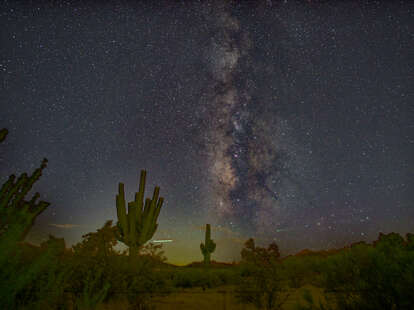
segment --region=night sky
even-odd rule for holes
[[[40,165],[42,158],[48,158],[49,164],[35,188],[51,206],[38,218],[27,240],[38,244],[50,234],[65,238],[68,246],[80,241],[82,235],[96,230],[108,220],[116,220],[115,198],[118,182],[124,182],[129,202],[138,187],[140,169],[147,169],[147,196],[157,184],[165,200],[154,239],[173,239],[164,248],[169,262],[186,263],[203,259],[198,245],[204,240],[204,224],[210,223],[217,248],[211,258],[221,261],[239,260],[242,244],[252,236],[261,246],[275,240],[285,255],[308,249],[336,248],[360,240],[371,242],[382,232],[408,233],[414,231],[414,117],[413,98],[414,2],[408,1],[268,1],[224,3],[220,1],[142,1],[102,2],[85,1],[3,1],[0,5],[0,128],[9,128],[9,135],[0,148],[0,180],[2,184],[11,173],[31,172]]]

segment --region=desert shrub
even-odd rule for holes
[[[64,290],[70,274],[70,269],[64,264],[63,259],[65,249],[65,245],[63,239],[59,239],[49,236],[49,239],[38,247],[25,244],[19,244],[15,252],[17,255],[9,259],[8,267],[1,270],[1,278],[0,298],[2,306],[6,309],[58,309],[64,306]]]
[[[227,269],[217,270],[216,273],[220,281],[220,285],[233,285],[239,283],[240,278],[240,274],[238,269],[235,268],[237,267],[231,267],[231,269]]]
[[[141,248],[139,252],[141,258],[145,258],[149,261],[148,262],[152,264],[152,267],[156,267],[162,265],[167,259],[165,255],[164,256],[165,252],[162,249],[162,244],[160,244],[148,243]]]
[[[207,273],[201,269],[195,268],[187,269],[181,269],[174,273],[173,278],[173,285],[176,287],[188,288],[193,287],[200,287],[206,285],[207,285],[208,281],[209,281]]]
[[[23,307],[29,307],[34,308],[38,301],[48,299],[50,305],[59,303],[63,293],[62,285],[66,280],[68,276],[68,270],[62,266],[61,261],[59,257],[64,250],[54,244],[60,242],[51,236],[48,243],[31,255],[24,253],[24,245],[19,244],[15,245],[14,254],[6,259],[0,273],[0,304],[3,309],[15,309]]]
[[[76,309],[95,309],[97,305],[101,303],[106,299],[108,291],[112,285],[103,277],[103,269],[98,268],[94,270],[89,269],[84,276],[80,290],[76,294],[75,305]]]
[[[114,265],[113,271],[117,271],[112,274],[111,281],[112,287],[109,291],[109,296],[113,297],[121,295],[127,298],[132,308],[139,309],[149,308],[149,300],[154,296],[160,294],[166,294],[170,292],[170,285],[167,277],[165,277],[163,273],[155,272],[152,266],[152,262],[145,257],[136,257],[133,264],[131,264],[130,258],[125,256],[119,256],[113,261]]]
[[[132,308],[142,309],[148,306],[149,299],[154,295],[168,293],[170,289],[169,281],[165,274],[155,269],[159,269],[165,259],[160,245],[149,245],[142,248],[139,256],[133,258],[126,256],[127,252],[119,253],[113,249],[117,242],[115,235],[115,228],[111,221],[107,221],[104,226],[95,232],[84,235],[81,242],[73,246],[72,269],[76,271],[71,282],[71,291],[75,294],[77,302],[80,306],[92,308],[98,304],[121,296],[127,298]]]
[[[278,247],[275,243],[270,244],[267,249],[255,246],[253,239],[249,239],[246,243],[241,253],[242,259],[241,279],[236,292],[236,297],[240,303],[251,303],[258,309],[280,309],[290,295],[286,289],[286,272],[280,260],[280,255]]]
[[[298,302],[295,306],[294,310],[332,310],[334,309],[330,306],[322,303],[323,302],[316,303],[314,300],[312,295],[310,291],[306,289],[306,290],[303,291],[303,295],[304,303]]]
[[[335,291],[337,307],[341,309],[410,309],[414,303],[414,297],[411,290],[414,285],[414,252],[407,246],[407,242],[399,235],[393,233],[388,235],[380,234],[379,238],[373,245],[363,244],[358,244],[342,251],[336,255],[328,258],[326,262],[325,279],[325,287],[326,291]]]
[[[290,257],[283,262],[283,266],[284,266],[289,283],[290,286],[294,288],[300,288],[306,283],[308,278],[311,271],[310,267],[306,258]]]
[[[186,268],[181,268],[175,271],[171,274],[172,286],[180,288],[187,288],[196,287],[211,288],[229,284],[235,284],[237,276],[238,276],[237,271],[232,270],[208,268]]]

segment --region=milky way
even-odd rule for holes
[[[70,1],[51,3],[4,1],[0,3],[0,127],[9,128],[9,135],[0,148],[0,184],[10,175],[33,171],[45,156],[50,162],[35,189],[50,206],[36,221],[29,237],[34,243],[46,240],[49,234],[64,238],[68,245],[79,242],[84,234],[95,231],[110,219],[116,221],[115,197],[118,182],[124,182],[131,200],[142,168],[148,170],[148,189],[158,184],[166,201],[160,216],[156,240],[175,240],[164,246],[169,260],[183,263],[201,259],[199,244],[204,238],[205,223],[210,223],[217,246],[214,259],[227,261],[238,260],[243,242],[251,237],[263,245],[275,240],[284,254],[310,249],[341,247],[351,242],[376,240],[379,232],[412,233],[414,214],[413,167],[414,149],[412,96],[413,90],[412,32],[414,19],[412,1],[147,1],[99,5],[90,2]]]
[[[213,189],[210,213],[212,219],[228,225],[233,229],[273,237],[272,233],[287,225],[291,228],[292,222],[289,218],[294,208],[301,204],[302,209],[311,207],[311,201],[305,201],[306,194],[299,178],[306,176],[304,164],[312,168],[312,164],[306,156],[306,147],[298,143],[288,121],[281,118],[274,111],[278,103],[271,100],[261,102],[255,95],[254,78],[247,76],[241,77],[241,72],[254,70],[255,66],[249,54],[253,47],[248,31],[244,30],[239,20],[226,9],[221,7],[216,14],[210,12],[214,17],[215,28],[205,53],[205,63],[211,74],[211,85],[200,103],[200,109],[204,111],[206,130],[204,136],[207,153],[207,167],[209,175],[209,184]]]

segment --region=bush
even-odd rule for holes
[[[355,245],[329,258],[326,263],[325,278],[325,286],[326,290],[335,292],[337,299],[337,305],[339,309],[399,309],[411,309],[414,302],[414,296],[411,290],[414,285],[414,253],[403,238],[397,234],[393,233],[388,235],[380,234],[378,241],[374,242],[374,245],[362,244]]]
[[[249,239],[245,244],[245,248],[241,251],[242,259],[241,280],[238,286],[236,298],[242,303],[248,303],[252,304],[258,309],[280,309],[287,299],[290,294],[285,291],[286,283],[286,272],[280,259],[280,255],[278,247],[275,243],[270,244],[267,248],[256,247],[253,239]]]

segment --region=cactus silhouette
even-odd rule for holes
[[[144,205],[143,201],[144,197],[146,176],[146,171],[142,169],[140,178],[139,191],[135,193],[135,200],[128,203],[128,215],[126,212],[126,207],[124,189],[124,184],[119,182],[119,192],[116,198],[117,217],[118,217],[116,237],[120,241],[127,245],[129,248],[129,253],[130,257],[134,257],[138,255],[139,250],[146,242],[152,238],[158,226],[156,222],[160,212],[164,199],[159,196],[159,186],[155,187],[152,199],[147,198]]]
[[[29,201],[26,201],[25,198],[36,181],[40,178],[42,171],[47,166],[47,159],[43,159],[40,167],[35,170],[30,177],[26,173],[22,173],[17,179],[15,175],[11,175],[5,183],[0,187],[0,235],[3,240],[9,240],[10,242],[23,240],[32,226],[36,217],[46,209],[49,205],[49,203],[44,201],[36,202],[40,195],[39,193],[35,193]],[[4,141],[8,133],[7,129],[0,129],[0,142]]]
[[[31,189],[34,183],[40,178],[42,171],[47,166],[47,159],[44,159],[40,167],[35,170],[33,174],[29,176],[25,173],[22,174],[16,179],[15,175],[11,175],[7,181],[2,186],[0,190],[0,213],[1,217],[0,222],[0,231],[3,233],[7,231],[13,234],[18,241],[23,240],[32,226],[36,217],[46,209],[50,203],[42,201],[36,202],[40,195],[39,193],[35,193],[29,201],[24,200],[25,197]]]
[[[210,224],[206,224],[205,243],[201,243],[200,246],[201,251],[204,257],[204,261],[205,265],[209,265],[210,263],[211,253],[213,253],[216,247],[216,245],[212,239],[211,238],[211,231]]]

